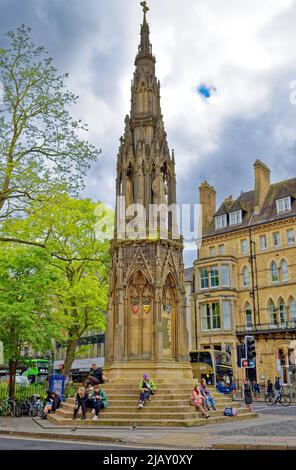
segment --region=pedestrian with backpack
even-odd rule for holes
[[[253,400],[252,397],[252,389],[249,381],[246,377],[244,380],[244,393],[245,403],[247,407],[249,412],[251,413],[253,412],[252,407]]]

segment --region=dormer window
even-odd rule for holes
[[[215,227],[216,229],[220,229],[226,227],[227,225],[227,218],[226,214],[224,214],[215,217]]]
[[[277,212],[278,214],[291,211],[291,196],[279,199],[276,200],[277,209]]]
[[[237,225],[242,223],[242,211],[240,210],[236,211],[234,211],[229,213],[229,217],[230,215],[229,221],[230,225]]]

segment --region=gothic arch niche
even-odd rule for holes
[[[165,283],[163,288],[162,309],[162,329],[163,359],[169,359],[173,358],[176,352],[175,349],[176,322],[177,302],[177,298],[176,285],[172,275],[171,276],[170,272],[166,278]]]
[[[128,291],[127,300],[128,304],[127,313],[128,318],[127,319],[128,355],[129,359],[151,359],[153,328],[153,292],[146,276],[140,269],[132,276]]]

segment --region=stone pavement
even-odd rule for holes
[[[48,422],[25,417],[21,418],[0,418],[0,435],[6,435],[61,440],[67,440],[83,442],[110,442],[124,445],[131,444],[138,448],[143,449],[148,446],[153,448],[166,450],[173,449],[187,450],[200,449],[250,450],[255,449],[283,450],[287,449],[296,450],[296,436],[278,436],[276,430],[279,425],[294,423],[296,417],[270,416],[261,416],[256,421],[256,429],[261,430],[263,435],[256,435],[252,432],[248,435],[244,435],[246,430],[254,428],[254,420],[248,420],[241,422],[217,425],[212,425],[188,429],[180,428],[165,429],[155,428],[147,429],[97,428],[90,428],[68,427],[54,426]],[[273,435],[264,436],[264,430],[267,426],[271,426],[273,430]]]

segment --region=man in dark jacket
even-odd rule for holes
[[[105,377],[102,369],[100,368],[94,363],[93,365],[92,363],[90,374],[84,383],[84,386],[86,389],[89,384],[90,384],[93,386],[100,384],[103,384],[107,378]]]

